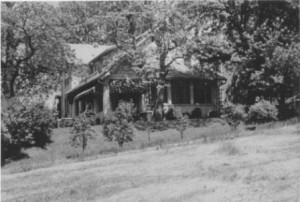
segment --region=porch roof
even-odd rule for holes
[[[91,87],[93,88],[90,88],[80,93],[74,97],[74,100],[79,99],[79,98],[84,96],[88,94],[95,93],[95,87]]]
[[[215,79],[222,80],[227,80],[225,77],[218,72],[217,73],[212,71],[201,72],[199,71],[191,71],[183,72],[176,69],[171,69],[168,74],[167,77],[167,79],[198,79],[215,80]]]
[[[100,74],[97,72],[95,72],[95,73],[91,75],[91,76],[87,78],[82,80],[76,87],[71,89],[66,92],[66,94],[68,94],[72,92],[76,91],[81,88],[82,88],[87,85],[97,80],[98,79]]]

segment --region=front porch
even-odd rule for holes
[[[67,110],[66,117],[73,117],[77,116],[81,113],[88,111],[93,113],[101,122],[105,115],[117,108],[119,101],[123,100],[128,101],[132,100],[134,104],[136,113],[152,112],[156,98],[156,86],[151,86],[144,89],[143,90],[127,86],[123,90],[119,88],[117,90],[112,84],[114,80],[108,80],[105,82],[100,82],[96,81],[87,85],[82,86],[76,90],[68,93],[67,98],[68,102],[66,108]],[[187,113],[191,114],[194,109],[199,108],[201,109],[201,118],[208,117],[210,113],[214,111],[217,113],[219,102],[220,101],[218,96],[219,92],[217,82],[214,81],[194,79],[174,79],[168,80],[164,90],[164,112],[168,112],[168,109],[176,107],[181,108],[182,113]]]

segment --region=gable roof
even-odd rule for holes
[[[74,54],[75,58],[75,63],[79,63],[83,64],[88,65],[96,59],[106,53],[112,50],[116,49],[116,47],[115,46],[111,46],[94,44],[95,45],[87,44],[67,44],[67,45],[71,50]]]

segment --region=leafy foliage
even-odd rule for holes
[[[289,1],[281,0],[279,1],[244,1],[240,2],[234,1],[226,1],[224,10],[228,13],[226,34],[234,50],[231,60],[235,63],[237,68],[234,68],[234,74],[231,85],[228,92],[231,95],[230,100],[235,103],[240,103],[250,105],[254,104],[256,95],[268,100],[274,99],[278,100],[279,105],[283,105],[286,98],[291,97],[293,93],[294,84],[296,77],[296,69],[299,52],[299,23],[299,8],[296,1]]]
[[[18,145],[12,142],[11,138],[6,128],[2,122],[1,129],[1,164],[3,165],[5,164],[7,160],[16,159],[18,159],[24,157],[24,155],[21,151],[21,147]]]
[[[150,82],[146,82],[134,80],[128,78],[124,80],[115,80],[110,83],[110,88],[113,94],[114,93],[129,93],[127,92],[134,93],[143,93],[153,84]]]
[[[276,106],[268,101],[264,100],[261,100],[250,107],[249,110],[247,120],[247,122],[252,123],[264,123],[277,120],[278,112]]]
[[[91,123],[93,122],[93,118],[85,116],[87,115],[83,113],[74,119],[74,121],[73,126],[70,131],[70,132],[72,135],[70,139],[70,142],[71,146],[76,147],[80,147],[82,148],[82,152],[83,154],[87,146],[89,138],[90,139],[92,139],[92,132],[94,132],[91,127]]]
[[[231,127],[232,131],[236,130],[236,129],[241,122],[242,121],[246,118],[247,114],[245,112],[245,108],[244,106],[240,104],[236,104],[230,103],[229,102],[224,104],[224,117],[229,126]]]
[[[132,111],[133,105],[134,105],[132,101],[128,102],[120,101],[119,105],[116,110],[107,116],[104,121],[103,128],[103,134],[107,141],[114,141],[118,142],[119,146],[122,147],[125,142],[133,141],[133,129],[130,122],[132,121]]]
[[[191,113],[191,118],[201,118],[202,112],[200,108],[195,108]]]
[[[175,120],[176,118],[174,114],[174,109],[173,108],[169,108],[167,112],[166,111],[165,116],[166,120]]]
[[[16,99],[11,99],[3,115],[3,121],[8,132],[10,136],[10,140],[12,144],[17,145],[21,147],[30,147],[34,146],[43,147],[50,142],[51,132],[52,132],[51,127],[52,128],[54,124],[54,120],[51,111],[47,108],[45,106],[43,102],[29,102],[25,101],[21,102]]]
[[[182,141],[183,137],[183,134],[186,129],[187,129],[188,123],[188,116],[186,116],[181,113],[181,109],[177,108],[175,108],[174,113],[174,114],[176,118],[176,123],[177,121],[176,127],[175,127],[178,132],[180,133],[181,139]]]
[[[4,96],[8,98],[14,97],[17,93],[23,96],[45,93],[48,93],[50,89],[57,87],[57,81],[59,80],[61,72],[65,69],[65,61],[66,51],[63,45],[62,36],[65,30],[60,25],[57,12],[53,7],[46,3],[30,2],[1,2],[1,51],[2,87]]]

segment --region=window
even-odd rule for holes
[[[211,103],[212,101],[211,95],[212,97],[211,90],[212,90],[211,86],[212,86],[210,82],[196,81],[193,82],[194,94],[194,103],[200,103],[198,104],[205,103]]]
[[[172,80],[171,85],[172,103],[175,104],[190,104],[190,82],[188,81],[173,81]]]

